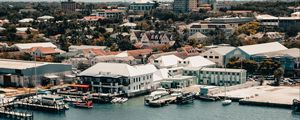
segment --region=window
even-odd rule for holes
[[[219,59],[219,56],[215,56],[215,59]]]
[[[204,56],[204,58],[207,58],[207,56]]]
[[[208,57],[212,59],[213,57],[214,56],[210,56]]]
[[[130,90],[130,86],[129,85],[128,90]]]

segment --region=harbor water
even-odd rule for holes
[[[34,116],[34,120],[185,120],[248,120],[300,120],[300,115],[296,115],[292,114],[291,110],[287,109],[274,108],[266,107],[246,106],[240,105],[236,102],[235,102],[228,106],[222,106],[221,102],[206,102],[195,100],[193,104],[181,105],[172,104],[163,107],[155,108],[144,106],[143,97],[138,97],[136,98],[132,98],[124,104],[94,104],[94,109],[89,109],[75,108],[70,105],[70,109],[63,113],[53,113],[37,111],[33,111]]]

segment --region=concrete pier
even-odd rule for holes
[[[287,108],[291,108],[293,98],[294,99],[299,99],[299,86],[280,86],[276,87],[272,86],[253,86],[255,87],[251,87],[243,89],[239,89],[231,91],[227,91],[226,96],[230,98],[242,99],[238,102],[242,105],[248,105],[263,106],[274,107]],[[213,95],[216,96],[222,97],[226,94],[224,92]]]

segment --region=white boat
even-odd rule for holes
[[[123,99],[119,97],[114,98],[112,101],[111,99],[111,103],[117,103],[121,100]]]
[[[230,105],[232,102],[232,100],[223,100],[222,103],[222,105]]]
[[[128,98],[122,98],[119,103],[124,103],[128,101]]]
[[[227,86],[226,86],[226,82],[224,83],[224,86],[225,86],[225,95],[224,95],[224,100],[222,101],[222,104],[224,107],[225,105],[230,105],[232,103],[232,100],[229,99],[226,99],[227,96],[226,96],[227,89],[226,88]],[[225,67],[225,71],[226,71],[226,67]],[[225,79],[226,79],[226,78]],[[225,80],[226,81],[226,80]]]
[[[118,97],[114,98],[111,102],[112,103],[124,103],[128,101],[128,98],[123,97],[125,98],[123,98]]]

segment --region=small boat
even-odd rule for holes
[[[124,103],[128,101],[128,98],[122,98],[119,103]]]
[[[93,108],[93,104],[92,101],[75,101],[77,102],[73,102],[73,104],[75,107],[88,108]]]
[[[115,97],[112,101],[111,99],[111,103],[118,103],[122,98],[119,97]]]
[[[128,101],[128,98],[123,97],[125,98],[123,98],[118,97],[114,98],[111,102],[112,103],[124,103]]]
[[[233,102],[230,100],[226,99],[222,101],[222,105],[225,105],[223,106],[228,105],[229,105]]]
[[[171,93],[167,92],[164,88],[158,88],[157,90],[150,93],[150,95],[145,96],[144,101],[145,105],[149,105],[149,102],[152,101],[156,100],[162,97],[169,95]]]

